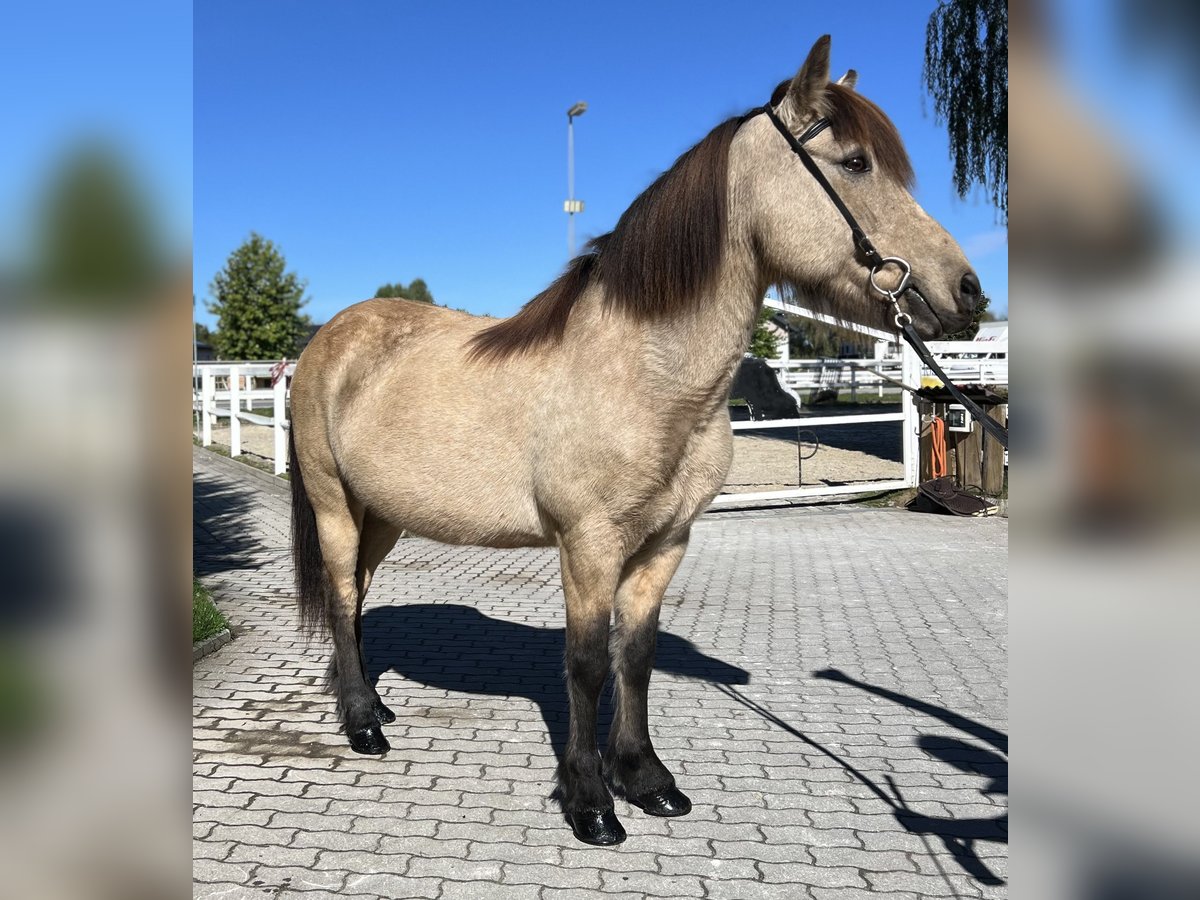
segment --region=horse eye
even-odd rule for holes
[[[842,165],[845,170],[852,173],[864,173],[870,170],[870,166],[866,158],[862,156],[854,156],[844,161]]]

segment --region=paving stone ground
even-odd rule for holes
[[[1007,519],[975,520],[848,506],[708,513],[697,522],[688,554],[665,599],[651,702],[651,731],[658,751],[696,807],[685,819],[657,820],[617,801],[629,840],[615,848],[590,848],[575,841],[549,796],[567,722],[562,678],[563,610],[554,549],[488,550],[403,539],[381,568],[365,607],[364,631],[372,674],[398,721],[384,729],[394,749],[383,759],[358,756],[348,749],[322,685],[327,650],[298,636],[287,549],[289,513],[287,491],[238,474],[233,463],[196,450],[193,464],[196,567],[238,636],[194,667],[194,896],[230,898],[524,898],[568,900],[658,897],[827,899],[1007,896]]]

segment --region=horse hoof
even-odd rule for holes
[[[382,730],[377,724],[353,731],[348,732],[349,742],[352,750],[358,753],[368,755],[382,755],[389,750],[390,746],[383,735]]]
[[[689,798],[676,788],[673,786],[649,792],[636,797],[628,797],[629,801],[650,815],[660,817],[678,817],[688,814],[693,807]]]
[[[626,840],[626,833],[616,816],[614,810],[586,810],[567,814],[567,819],[577,839],[590,845],[605,846],[618,844]]]
[[[374,707],[374,714],[379,724],[388,724],[393,723],[396,719],[396,714],[381,702],[377,702]]]

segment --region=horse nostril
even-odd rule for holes
[[[978,302],[982,295],[982,291],[980,283],[974,272],[969,271],[963,275],[960,284],[960,295],[962,300],[973,308]]]

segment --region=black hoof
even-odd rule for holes
[[[377,720],[381,724],[390,724],[396,720],[396,714],[380,701],[374,705],[374,713]]]
[[[568,812],[566,817],[577,839],[591,845],[606,846],[618,844],[626,840],[626,832],[612,810],[587,810],[573,813]]]
[[[629,801],[650,815],[661,817],[678,817],[688,814],[693,807],[689,798],[673,786],[645,793],[636,797],[628,797]]]
[[[382,730],[377,724],[360,729],[347,732],[351,749],[360,754],[373,755],[382,755],[389,750],[390,746],[383,735]]]

